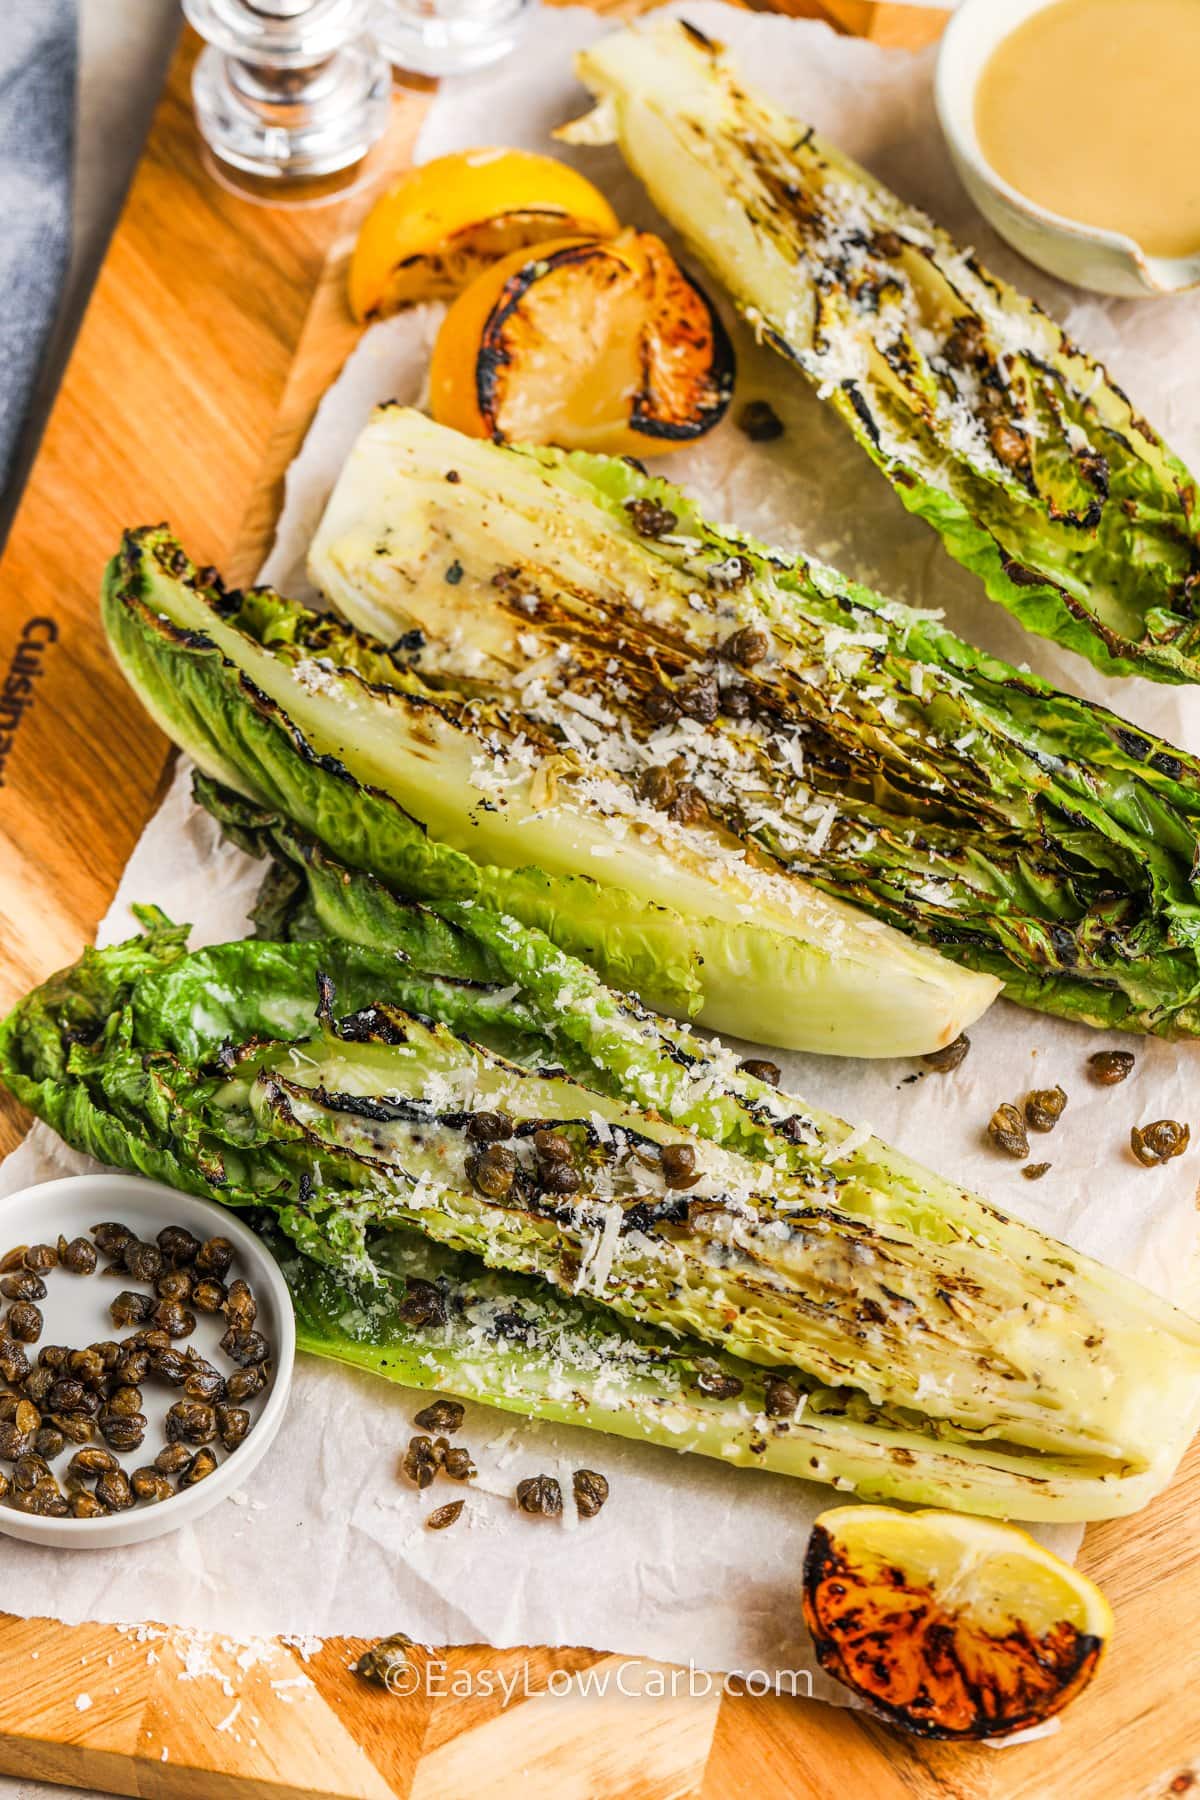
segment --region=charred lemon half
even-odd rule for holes
[[[576,231],[600,237],[616,233],[619,222],[605,198],[585,177],[557,158],[520,150],[486,148],[452,153],[416,167],[378,198],[360,230],[349,269],[350,308],[359,320],[385,316],[415,302],[455,295],[484,268],[513,252]]]
[[[508,442],[544,443],[617,455],[657,454],[701,436],[721,419],[733,394],[734,358],[729,337],[707,296],[654,235],[627,229],[612,239],[569,237],[505,259],[472,282],[450,308],[440,330],[431,362],[431,407],[436,420],[470,435]]]
[[[1114,1628],[1110,1606],[1093,1583],[1014,1526],[937,1511],[903,1512],[885,1507],[850,1506],[825,1512],[817,1519],[807,1549],[804,1577],[804,1613],[821,1666],[888,1721],[920,1735],[953,1740],[1001,1737],[1037,1725],[1059,1711],[1088,1684]]]

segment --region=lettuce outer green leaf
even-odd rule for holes
[[[605,36],[576,59],[581,78],[600,103],[594,114],[560,134],[581,144],[615,142],[658,206],[733,298],[756,332],[802,371],[840,416],[909,510],[931,524],[952,556],[979,575],[989,595],[1032,630],[1085,656],[1106,673],[1181,683],[1200,679],[1200,559],[1195,480],[1098,362],[1080,350],[1049,317],[833,145],[739,84],[720,50],[685,22],[659,22]]]

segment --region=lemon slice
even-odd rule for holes
[[[849,1506],[822,1513],[814,1525],[804,1564],[804,1613],[821,1666],[890,1722],[924,1736],[957,1739],[1000,1737],[1035,1726],[1057,1713],[1087,1685],[1113,1632],[1113,1613],[1094,1583],[1013,1526],[939,1511],[904,1512],[881,1506]]]
[[[349,297],[352,310],[359,320],[385,316],[417,301],[455,295],[486,266],[513,252],[575,231],[600,238],[615,234],[619,224],[608,202],[584,176],[554,157],[519,150],[479,149],[448,154],[413,169],[378,199],[361,228],[349,271]]]
[[[564,237],[505,258],[475,279],[449,309],[433,349],[430,372],[430,405],[435,419],[468,435],[518,443],[544,443],[614,455],[656,455],[698,438],[718,423],[730,402],[735,374],[733,349],[715,308],[656,236],[627,229],[611,239]]]

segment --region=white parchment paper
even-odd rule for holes
[[[0,1540],[0,1606],[75,1620],[149,1618],[237,1634],[407,1632],[429,1642],[580,1644],[721,1668],[784,1670],[811,1666],[795,1591],[808,1528],[831,1491],[470,1407],[463,1434],[481,1468],[463,1520],[446,1534],[425,1531],[423,1514],[448,1496],[438,1485],[420,1497],[400,1481],[397,1464],[419,1399],[370,1378],[301,1358],[289,1419],[242,1508],[223,1507],[188,1531],[129,1551],[71,1556]],[[1142,1171],[1127,1154],[1129,1125],[1167,1115],[1200,1123],[1193,1104],[1200,1049],[1139,1043],[1136,1074],[1116,1091],[1088,1085],[1085,1057],[1110,1040],[1000,1003],[972,1032],[973,1052],[954,1075],[911,1078],[915,1065],[782,1056],[787,1088],[872,1128],[918,1157],[1182,1303],[1192,1297],[1197,1151],[1161,1170]],[[931,531],[908,517],[840,425],[793,373],[735,326],[740,363],[737,403],[768,395],[787,427],[777,444],[752,446],[729,420],[704,442],[670,458],[670,471],[715,513],[775,542],[817,553],[909,601],[944,607],[954,627],[995,651],[1108,703],[1194,750],[1200,749],[1200,696],[1134,682],[1115,684],[1020,628],[949,561]],[[910,58],[811,25],[702,2],[679,10],[735,48],[750,79],[831,134],[1041,300],[1110,366],[1186,459],[1200,467],[1200,412],[1182,379],[1200,358],[1200,306],[1195,301],[1120,303],[1088,297],[1041,277],[994,240],[955,183],[933,119],[930,57]],[[419,403],[440,307],[426,307],[371,329],[326,398],[288,481],[287,503],[265,578],[305,596],[304,551],[342,459],[375,403],[388,398]],[[570,54],[605,28],[589,11],[542,13],[532,54],[442,90],[421,136],[419,157],[494,141],[546,148],[550,129],[582,109]],[[130,863],[99,940],[128,934],[130,900],[155,900],[207,942],[240,935],[262,869],[221,842],[213,824],[191,808],[183,769]],[[1054,1168],[1036,1185],[987,1146],[982,1130],[998,1102],[1061,1081],[1070,1103],[1058,1130],[1035,1148]],[[511,1496],[520,1477],[586,1465],[608,1474],[613,1497],[596,1521],[533,1522],[515,1515]],[[87,1165],[39,1126],[0,1171],[0,1193]],[[663,229],[615,151],[565,152],[599,183],[628,222]],[[1070,1554],[1080,1533],[1062,1528],[1038,1534]],[[818,1673],[814,1693],[838,1697]]]

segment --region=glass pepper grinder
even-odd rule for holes
[[[193,74],[193,95],[199,130],[216,158],[244,174],[269,182],[304,181],[332,175],[359,163],[384,132],[388,122],[392,81],[391,67],[369,33],[373,0],[183,0],[184,15],[206,42]]]

